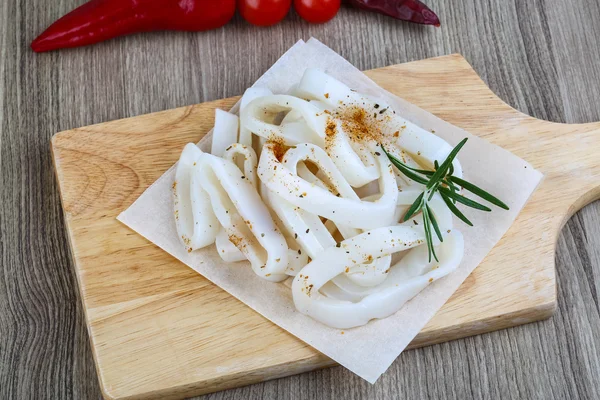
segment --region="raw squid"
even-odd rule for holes
[[[404,304],[432,282],[446,275],[458,267],[462,258],[464,244],[462,236],[457,230],[450,234],[438,249],[440,262],[432,264],[427,261],[427,248],[421,245],[424,239],[423,231],[403,225],[389,228],[379,228],[343,242],[341,247],[331,247],[310,263],[294,278],[292,290],[295,305],[298,310],[321,322],[334,328],[345,329],[363,325],[373,318],[385,318],[399,310]],[[349,266],[365,260],[374,253],[382,252],[389,253],[407,249],[411,249],[408,253],[392,270],[389,277],[375,289],[359,301],[355,302],[327,297],[319,292],[322,286],[341,273]]]
[[[352,90],[332,77],[317,69],[307,69],[296,88],[296,92],[300,97],[314,100],[327,104],[334,108],[357,106],[363,107],[367,105],[376,111],[379,122],[378,127],[386,138],[385,144],[395,145],[423,163],[427,168],[432,168],[435,160],[441,161],[445,159],[453,148],[439,137],[396,114],[386,103],[380,100],[376,100]],[[455,169],[454,175],[462,178],[462,170],[459,162],[456,158],[453,164]],[[387,110],[383,115],[382,110]]]
[[[175,217],[178,234],[189,251],[196,250],[212,244],[215,240],[220,228],[218,221],[211,208],[208,195],[197,185],[192,185],[192,170],[201,152],[195,145],[187,145],[182,152],[176,171],[176,181],[173,186],[174,190]]]
[[[193,159],[191,170],[191,186],[202,194],[205,209],[209,208],[218,221],[215,226],[218,231],[220,224],[231,242],[239,249],[250,262],[256,274],[268,280],[277,281],[285,279],[288,260],[288,247],[282,234],[277,228],[254,186],[251,181],[247,179],[233,162],[210,154],[204,153],[193,144],[188,144],[184,150],[184,155]]]
[[[402,217],[425,188],[392,166],[382,147],[412,168],[433,170],[435,162],[444,160],[453,148],[443,139],[403,118],[382,101],[359,93],[321,71],[308,68],[300,81],[285,94],[274,94],[266,88],[249,88],[240,101],[240,117],[217,109],[211,154],[204,153],[191,143],[184,148],[177,169],[177,180],[174,186],[176,227],[189,252],[214,244],[223,261],[232,263],[247,260],[258,277],[277,283],[290,277],[293,300],[298,311],[331,327],[345,329],[367,324],[371,319],[388,317],[432,282],[452,272],[460,264],[464,250],[463,236],[453,227],[452,214],[439,194],[434,194],[427,202],[439,226],[443,241],[432,236],[438,260],[429,260],[422,215],[418,214],[405,221]],[[462,177],[460,162],[454,159],[454,176]]]
[[[398,190],[391,164],[381,152],[376,159],[377,166],[381,174],[379,185],[381,197],[373,202],[361,201],[354,192],[355,198],[338,196],[322,188],[310,183],[296,175],[277,159],[276,151],[277,145],[268,141],[259,162],[259,176],[262,182],[273,192],[293,205],[346,226],[361,228],[372,228],[391,224],[398,194]],[[321,149],[308,143],[305,143],[287,151],[286,156],[312,147],[312,151],[308,151],[304,154],[330,175],[331,184],[337,185],[338,189],[344,191],[343,196],[349,196],[352,189],[341,173]]]

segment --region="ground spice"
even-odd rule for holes
[[[289,148],[289,147],[284,144],[284,140],[282,137],[278,137],[274,135],[271,135],[268,140],[268,144],[270,144],[273,150],[273,152],[277,160],[281,162],[285,154]]]
[[[230,242],[234,244],[238,249],[242,249],[245,246],[243,242],[243,239],[235,235],[229,235],[229,238]]]
[[[342,120],[342,126],[344,130],[354,142],[365,143],[365,141],[374,141],[378,143],[382,143],[385,142],[385,136],[382,132],[381,125],[384,119],[378,117],[378,112],[372,114],[372,115],[365,110],[365,108],[355,105],[347,105],[349,106],[341,107],[337,112],[337,117]]]
[[[328,137],[334,136],[336,133],[336,125],[334,121],[332,119],[328,118],[328,119],[325,132]]]

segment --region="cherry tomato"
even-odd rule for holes
[[[281,21],[286,15],[291,7],[292,0],[238,0],[238,6],[240,13],[245,20],[253,25],[262,26],[268,26],[273,25]]]
[[[312,23],[323,23],[329,21],[336,15],[340,7],[341,0],[294,0],[294,6],[297,13],[306,21]]]

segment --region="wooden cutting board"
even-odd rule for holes
[[[214,108],[228,109],[237,101],[237,97],[61,132],[54,136],[51,143],[67,228],[94,356],[103,393],[106,398],[177,398],[221,390],[333,365],[335,363],[270,322],[134,232],[119,223],[115,218],[176,161],[184,144],[197,141],[212,127]],[[423,346],[548,318],[556,308],[556,287],[554,263],[555,241],[563,223],[578,209],[600,196],[600,123],[569,125],[536,120],[513,109],[494,95],[459,54],[367,71],[367,75],[386,89],[452,123],[509,150],[523,158],[545,174],[545,179],[507,234],[410,345]]]

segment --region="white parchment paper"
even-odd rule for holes
[[[528,163],[509,152],[452,125],[382,89],[339,55],[315,39],[305,42],[300,41],[281,57],[253,86],[268,87],[273,93],[284,93],[299,80],[307,67],[318,67],[359,92],[384,99],[399,114],[428,130],[432,130],[454,146],[466,136],[470,139],[459,155],[466,178],[481,187],[489,189],[510,206],[510,212],[496,208],[490,214],[461,207],[474,224],[473,229],[456,220],[455,225],[464,235],[466,252],[459,268],[448,276],[433,283],[391,317],[381,320],[373,320],[365,326],[344,331],[330,328],[303,315],[295,310],[290,289],[282,284],[266,282],[255,275],[247,262],[228,264],[222,261],[213,246],[191,253],[179,242],[174,222],[171,186],[174,180],[175,169],[171,168],[140,196],[138,200],[118,217],[120,221],[219,286],[273,322],[368,381],[374,383],[477,266],[506,232],[542,178],[542,174],[531,167]],[[211,138],[210,133],[200,143],[203,150],[209,151]]]

